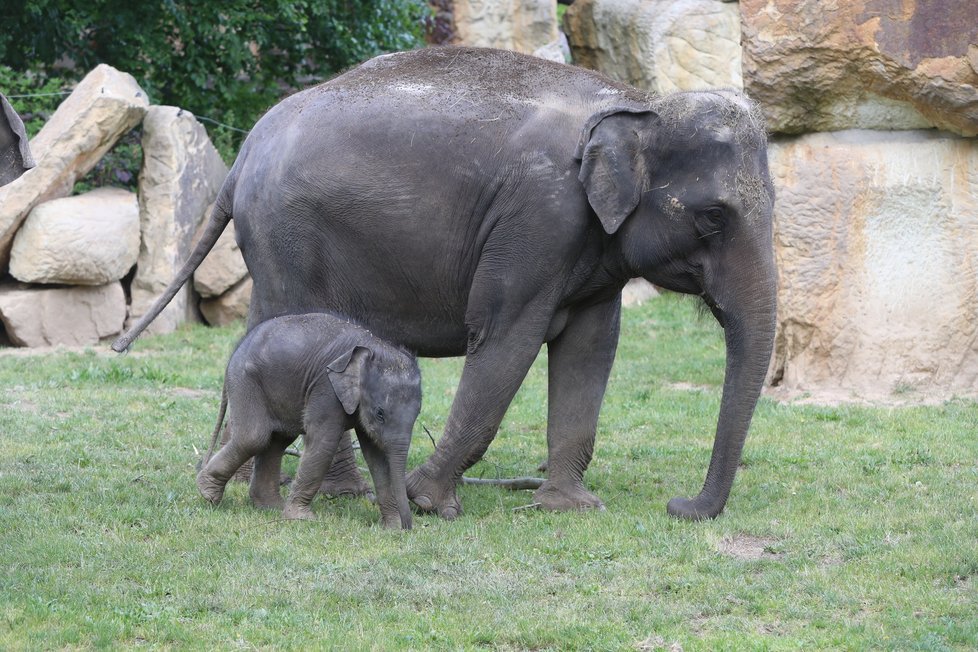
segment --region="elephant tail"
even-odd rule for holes
[[[182,267],[162,294],[156,300],[149,309],[127,332],[112,343],[111,348],[120,353],[126,351],[132,343],[163,310],[188,280],[214,246],[232,218],[231,210],[236,178],[233,168],[221,189],[208,222],[198,242]]]
[[[226,381],[222,389],[222,397],[216,425],[212,435],[210,445],[204,457],[202,466],[206,466],[210,460],[216,447],[217,440],[223,426],[228,402]]]

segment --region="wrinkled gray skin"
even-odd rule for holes
[[[481,458],[542,344],[549,355],[548,478],[534,498],[547,509],[601,508],[603,503],[584,487],[583,475],[592,457],[597,421],[619,338],[620,291],[629,278],[640,276],[668,289],[701,296],[725,329],[728,361],[713,453],[703,489],[697,497],[672,499],[668,512],[691,520],[719,515],[727,500],[772,350],[776,299],[772,236],[773,191],[767,165],[765,129],[756,107],[735,91],[681,93],[657,98],[585,70],[504,51],[444,47],[378,57],[329,82],[290,97],[269,111],[252,130],[217,200],[217,207],[196,250],[156,306],[114,348],[122,351],[186,281],[233,216],[238,242],[254,281],[249,318],[250,327],[281,314],[327,309],[349,314],[379,335],[427,356],[467,356],[444,435],[431,457],[408,477],[408,494],[418,507],[452,519],[462,511],[455,489],[464,470]]]
[[[412,520],[405,484],[406,463],[412,429],[421,405],[420,373],[415,358],[342,318],[326,314],[289,315],[263,322],[244,337],[228,362],[220,414],[205,464],[196,478],[201,494],[214,505],[221,501],[226,483],[243,463],[255,456],[255,466],[251,477],[250,496],[256,506],[283,509],[285,519],[312,519],[311,502],[320,488],[346,430],[355,429],[374,483],[383,527],[410,529]],[[283,452],[301,431],[304,435],[304,451],[286,502],[278,491]],[[230,409],[229,424],[232,436],[215,457],[210,457],[228,405]]]
[[[28,138],[22,120],[4,96],[0,93],[0,187],[18,178],[27,170],[36,165],[29,149]]]

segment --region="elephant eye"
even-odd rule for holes
[[[377,420],[382,423],[385,421],[385,414],[383,409],[382,408],[378,408],[375,415]]]
[[[698,212],[695,220],[697,229],[700,234],[699,238],[705,238],[714,235],[719,234],[722,230],[725,219],[725,212],[723,208],[717,206],[713,206]]]

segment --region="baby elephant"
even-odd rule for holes
[[[242,339],[228,362],[217,428],[196,482],[203,496],[215,505],[222,499],[226,483],[244,462],[255,456],[250,489],[251,500],[258,506],[280,508],[279,478],[283,452],[301,431],[304,435],[304,450],[282,514],[287,518],[312,519],[310,506],[330,466],[342,434],[354,427],[374,483],[383,527],[410,529],[412,520],[405,485],[405,466],[413,427],[421,405],[420,371],[414,356],[371,335],[367,330],[329,313],[282,316],[259,324]],[[230,439],[215,457],[210,457],[229,404]]]

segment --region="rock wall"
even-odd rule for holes
[[[973,0],[948,0],[930,3],[902,0],[745,0],[733,4],[713,0],[575,0],[563,20],[575,62],[652,91],[690,90],[710,86],[742,87],[762,107],[772,134],[770,161],[778,197],[775,208],[775,246],[779,269],[779,324],[770,380],[793,392],[852,394],[869,398],[978,392],[978,139],[978,7]]]
[[[556,0],[452,0],[452,15],[454,30],[452,42],[471,46],[500,48],[532,53],[550,43],[557,41]]]
[[[30,144],[37,166],[0,189],[0,280],[0,339],[19,346],[86,345],[115,336],[122,330],[128,316],[138,316],[165,287],[188,254],[196,232],[228,171],[194,115],[174,107],[150,106],[146,94],[129,75],[102,64],[83,79]],[[75,182],[87,173],[120,137],[141,123],[143,158],[138,194],[118,188],[101,188],[69,198]],[[216,281],[202,283],[216,319],[230,320],[246,313],[248,292],[242,290],[243,264],[239,253],[232,279],[219,291]],[[198,319],[198,296],[187,287],[152,325],[152,332],[167,332],[189,319]],[[216,265],[208,258],[204,273]]]

